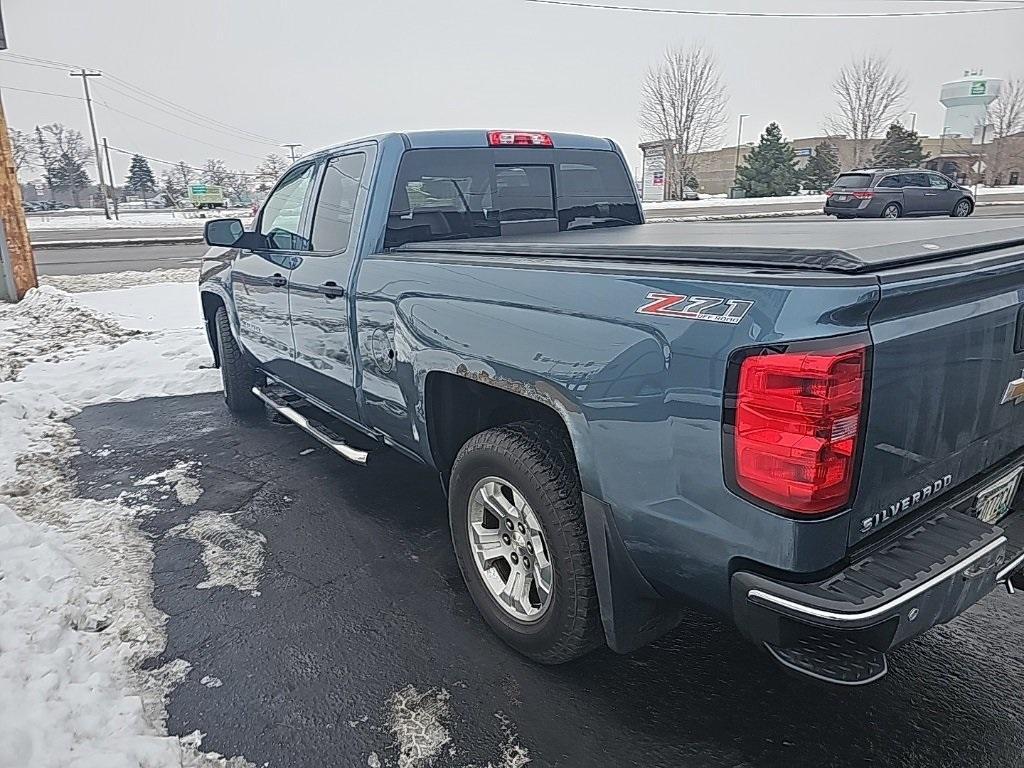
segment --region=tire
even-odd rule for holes
[[[881,213],[881,218],[900,218],[902,215],[902,207],[897,203],[888,203],[883,209]]]
[[[449,489],[449,515],[456,557],[471,596],[484,620],[503,641],[530,659],[546,664],[560,664],[577,658],[603,644],[597,593],[586,529],[579,478],[567,438],[560,431],[538,422],[522,422],[483,431],[466,441],[454,462]],[[527,564],[525,558],[545,549],[545,558],[534,557],[533,568],[537,569],[541,558],[549,562],[550,596],[538,615],[528,618],[513,616],[513,609],[498,602],[493,583],[501,580],[499,556],[489,568],[480,564],[470,538],[470,522],[474,517],[474,509],[492,509],[479,503],[484,487],[500,485],[506,483],[527,502],[521,513],[534,515],[519,540],[526,539],[529,550],[520,547],[519,565]],[[539,594],[540,576],[535,574],[530,583],[527,600]],[[540,541],[531,537],[533,525],[539,525]],[[511,568],[512,553],[505,558],[503,568]],[[499,519],[496,531],[507,533]],[[517,547],[517,539],[512,539],[509,549]]]
[[[264,380],[257,370],[248,363],[232,332],[225,307],[221,306],[216,310],[215,319],[216,336],[225,403],[231,412],[240,415],[247,415],[261,412],[265,409],[263,402],[251,392],[252,388],[263,384]]]
[[[956,218],[967,217],[972,214],[974,206],[968,198],[960,198],[954,206],[950,213],[950,216]]]

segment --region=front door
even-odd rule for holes
[[[304,393],[317,399],[342,415],[358,421],[352,326],[351,275],[359,240],[360,222],[365,206],[374,152],[374,144],[344,152],[329,159],[324,168],[313,210],[310,252],[304,255],[292,274],[290,286],[290,312],[296,364],[294,385]]]
[[[293,345],[289,311],[289,286],[291,274],[301,255],[308,250],[306,211],[315,165],[311,163],[291,169],[281,180],[264,205],[257,223],[257,230],[266,239],[259,249],[238,251],[232,267],[231,284],[238,320],[240,342],[245,349],[256,358],[268,372],[282,374],[289,368],[293,357]]]
[[[938,174],[928,174],[932,195],[927,198],[930,202],[928,211],[938,214],[949,214],[962,195],[960,191],[951,188],[947,179]]]

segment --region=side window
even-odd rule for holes
[[[317,251],[336,252],[344,251],[348,246],[360,185],[366,162],[366,155],[362,151],[333,158],[327,165],[314,214],[312,234],[312,249]]]
[[[301,234],[300,229],[307,193],[315,171],[315,165],[311,163],[294,169],[288,173],[266,201],[262,211],[259,232],[267,237],[271,248],[285,250],[308,250],[308,242]]]
[[[926,188],[931,186],[928,178],[928,174],[922,173],[910,173],[903,176],[904,181],[903,186],[908,187],[924,187]]]
[[[946,179],[936,174],[929,174],[929,181],[932,188],[943,189],[943,190],[948,189],[948,183]]]
[[[877,186],[878,188],[891,189],[899,189],[902,185],[899,176],[887,176],[880,181]]]

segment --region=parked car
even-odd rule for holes
[[[1018,511],[1024,462],[1024,247],[1024,222],[1007,219],[851,230],[798,222],[787,225],[725,224],[704,230],[687,223],[646,224],[624,157],[612,141],[584,136],[506,131],[440,131],[382,135],[325,149],[301,159],[277,182],[249,232],[237,218],[208,221],[200,284],[204,320],[230,411],[241,415],[274,411],[358,466],[390,448],[435,470],[446,489],[453,547],[472,599],[491,628],[514,649],[543,663],[567,662],[603,644],[627,653],[675,626],[687,605],[724,617],[784,667],[844,686],[867,683],[885,675],[887,651],[960,614],[999,585],[1024,588],[1024,512]]]
[[[684,186],[682,190],[682,200],[698,200],[700,199],[699,195],[696,190],[688,186]]]
[[[918,169],[864,169],[841,174],[826,193],[825,213],[840,218],[899,218],[905,216],[931,216],[940,215],[960,218],[970,216],[975,206],[974,195],[968,187],[962,186],[937,172]]]

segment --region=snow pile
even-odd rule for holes
[[[43,215],[26,217],[29,231],[39,231],[73,229],[96,229],[145,228],[188,227],[199,230],[205,225],[205,220],[226,217],[251,216],[251,209],[225,209],[201,213],[193,211],[160,211],[119,213],[119,220],[106,220],[101,210],[95,214],[73,215]]]
[[[0,305],[0,518],[0,766],[107,768],[248,765],[243,761],[200,753],[201,733],[180,740],[166,736],[164,698],[190,670],[188,662],[180,659],[154,671],[142,671],[141,663],[164,649],[164,615],[152,606],[151,547],[136,520],[147,508],[130,506],[127,499],[101,502],[74,497],[67,464],[75,449],[73,431],[64,421],[84,405],[149,396],[184,394],[214,390],[219,386],[194,301],[182,301],[187,286],[154,285],[163,310],[172,313],[160,321],[141,313],[127,290],[119,313],[133,329],[87,305],[88,295],[76,298],[49,286],[35,290],[18,305]],[[117,310],[111,296],[100,296],[94,301]]]

